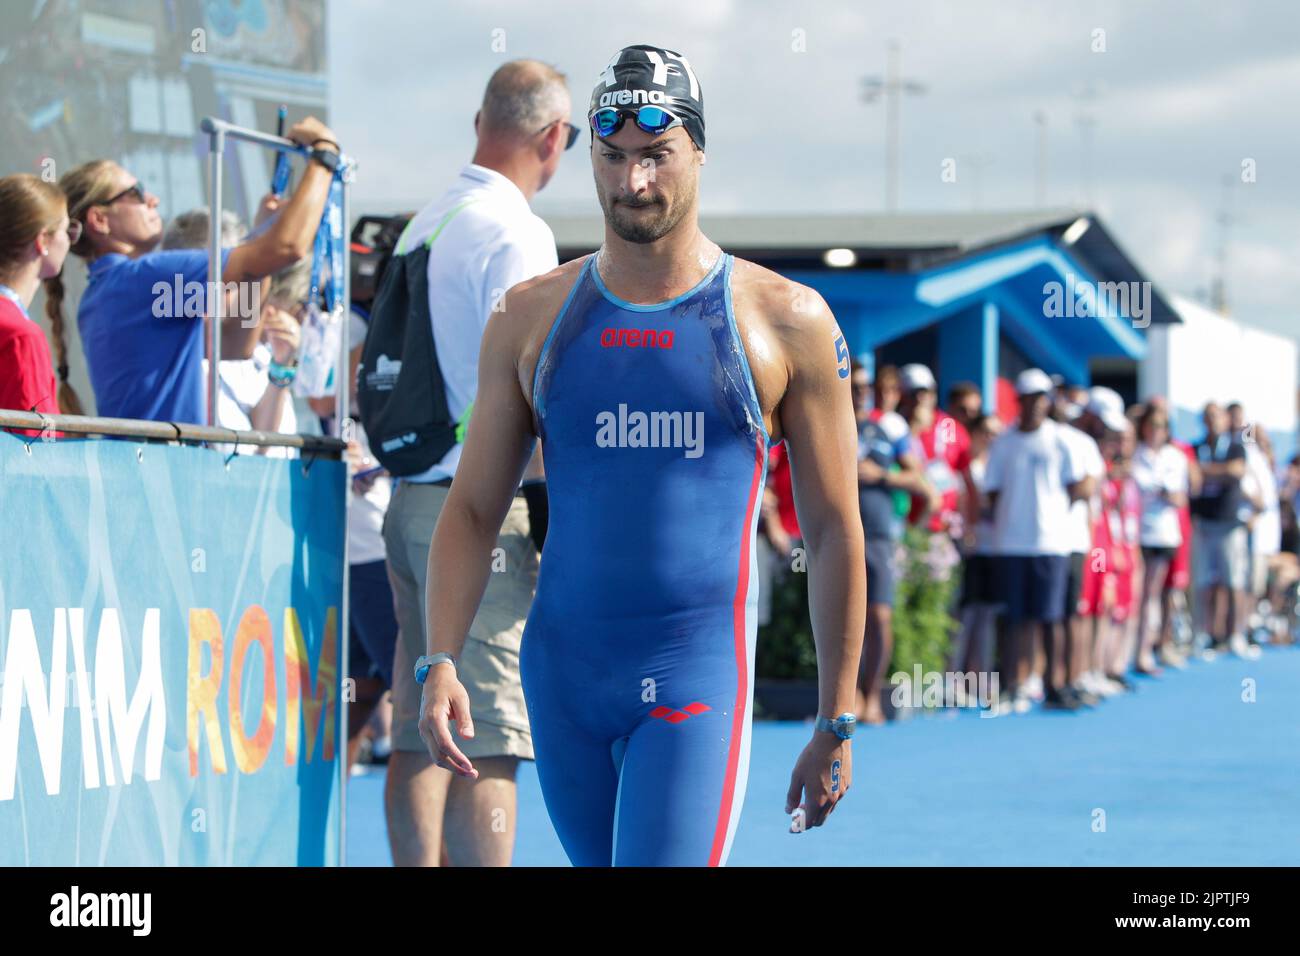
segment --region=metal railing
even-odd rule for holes
[[[51,415],[35,412],[0,409],[0,430],[21,429],[47,434],[57,432],[69,435],[114,437],[199,444],[234,444],[261,447],[290,447],[319,457],[342,458],[346,448],[346,442],[333,437],[237,430],[195,424],[69,415]]]
[[[209,173],[210,191],[208,287],[216,289],[222,275],[221,256],[222,160],[227,138],[250,143],[280,152],[286,152],[307,157],[311,151],[287,138],[233,125],[210,115],[200,121],[200,130],[209,136]],[[210,297],[213,316],[208,328],[209,379],[208,384],[208,425],[215,425],[218,405],[221,326],[224,308],[224,297],[218,294]],[[349,390],[347,381],[348,347],[345,318],[344,334],[340,336],[340,351],[335,375],[336,395],[336,417],[340,423],[349,419]],[[344,234],[342,254],[342,299],[345,310],[350,302],[350,243],[347,238],[348,231],[350,175],[343,175],[341,218]],[[342,161],[349,162],[347,156],[341,156]]]

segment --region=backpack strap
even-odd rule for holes
[[[454,207],[445,214],[431,234],[424,242],[425,250],[429,249],[449,222],[463,209],[478,200],[469,199]],[[407,225],[400,236],[394,251],[394,255],[403,255],[408,251],[406,245],[410,233],[415,220],[413,219]]]

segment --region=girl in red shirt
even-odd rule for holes
[[[1133,441],[1130,433],[1107,431],[1099,443],[1107,468],[1107,476],[1098,489],[1100,507],[1095,515],[1092,531],[1094,546],[1085,567],[1078,614],[1093,620],[1095,656],[1088,664],[1104,678],[1102,692],[1108,695],[1130,686],[1125,674],[1127,658],[1131,657],[1135,590],[1134,582],[1139,563],[1138,528],[1140,517],[1140,498],[1130,474]]]
[[[40,282],[58,276],[70,247],[80,234],[80,223],[70,223],[64,195],[57,186],[27,173],[0,177],[0,408],[56,414],[62,410],[79,415],[81,408],[67,381],[67,366],[61,316],[54,301],[47,298],[47,311],[52,321],[62,386],[57,386],[50,351],[41,328],[27,313]]]

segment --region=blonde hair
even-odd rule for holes
[[[92,206],[106,203],[115,192],[117,164],[110,160],[102,159],[88,162],[76,167],[60,178],[59,186],[67,198],[68,214],[71,219],[81,221],[83,225],[82,235],[70,251],[81,258],[89,259],[93,251],[89,230],[85,229],[85,214]]]
[[[71,246],[70,252],[84,259],[92,258],[93,248],[84,217],[91,206],[107,202],[115,191],[117,164],[110,160],[102,159],[88,162],[74,168],[60,178],[59,186],[67,198],[69,219],[82,222],[82,232],[77,242]],[[61,275],[45,280],[46,310],[55,339],[56,363],[60,379],[60,409],[66,413],[83,414],[82,406],[67,382],[68,369],[63,334],[64,323],[63,304],[65,293]]]
[[[29,174],[15,174],[0,178],[0,276],[5,275],[20,262],[25,251],[37,237],[58,227],[69,205],[59,186]],[[68,381],[67,350],[64,335],[64,323],[61,306],[63,291],[61,277],[45,280],[46,294],[46,313],[51,323],[51,338],[59,381],[58,403],[61,412],[68,414],[82,414],[83,410],[78,397]],[[52,286],[57,289],[57,300],[51,293]]]

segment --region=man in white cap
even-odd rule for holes
[[[1119,432],[1129,427],[1130,423],[1125,413],[1125,404],[1121,396],[1112,389],[1102,386],[1095,386],[1087,391],[1088,398],[1080,422],[1080,427],[1090,418],[1095,419],[1106,429]]]
[[[1054,383],[1041,369],[1027,369],[1015,381],[1021,407],[1017,427],[1007,429],[990,448],[984,483],[993,513],[995,554],[1011,633],[1010,652],[1003,666],[1003,683],[1011,685],[1012,707],[1019,713],[1029,708],[1026,690],[1034,640],[1041,633],[1047,660],[1045,707],[1074,711],[1081,702],[1067,685],[1063,621],[1070,545],[1070,510],[1072,502],[1086,499],[1090,494],[1087,470],[1061,426],[1048,417]]]

